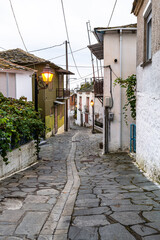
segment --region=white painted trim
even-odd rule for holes
[[[143,13],[143,17],[146,18],[149,14],[152,8],[152,0],[149,0],[147,5]]]

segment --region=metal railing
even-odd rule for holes
[[[56,98],[63,99],[70,97],[70,90],[68,89],[61,88],[57,88],[56,91]]]
[[[104,79],[102,78],[94,78],[94,90],[95,96],[103,96],[103,83]]]

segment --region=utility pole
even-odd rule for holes
[[[91,45],[91,42],[89,33],[91,26],[90,25],[90,21],[86,22],[87,27],[87,31],[88,35],[89,45]],[[91,60],[92,64],[93,76],[93,82],[95,79],[95,75],[94,64],[94,60],[92,52],[91,53]]]
[[[68,131],[68,99],[66,99],[66,120],[65,131]],[[68,43],[69,42],[65,41],[65,45],[66,55],[66,69],[68,72]],[[66,90],[68,90],[68,74],[66,74]]]
[[[95,82],[95,75],[94,64],[94,60],[92,52],[91,53],[91,60],[92,64],[93,76],[93,88],[94,90]],[[89,31],[91,31],[91,27],[90,22],[89,20],[86,24],[87,25],[87,29],[88,35],[89,45],[91,45],[91,43]],[[94,129],[94,115],[93,117],[93,131]],[[93,116],[94,114],[94,107],[95,107],[93,104]],[[95,93],[94,95],[94,104],[95,102]]]

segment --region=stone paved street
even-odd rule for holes
[[[5,239],[13,240],[28,239],[37,239],[40,233],[46,232],[46,227],[45,224],[52,210],[56,203],[59,196],[64,188],[67,181],[67,174],[66,161],[71,147],[72,137],[75,133],[71,130],[70,132],[50,138],[47,142],[47,144],[41,147],[41,154],[42,160],[33,166],[24,171],[22,171],[0,182],[0,240]],[[49,227],[51,228],[51,232],[54,233],[54,221]],[[44,225],[45,229],[43,229]]]
[[[0,182],[0,240],[59,240],[146,240],[160,240],[160,188],[145,177],[135,165],[133,160],[125,153],[110,154],[105,156],[101,154],[102,150],[99,147],[99,143],[102,142],[102,134],[92,134],[91,129],[83,128],[73,127],[70,131],[61,135],[55,136],[47,140],[47,144],[42,146],[41,153],[42,160],[33,166],[10,177]]]
[[[160,188],[148,180],[133,163],[134,161],[126,154],[110,154],[106,156],[101,156],[101,150],[98,150],[98,146],[101,141],[102,136],[99,134],[92,135],[85,131],[79,132],[75,159],[81,184],[78,192],[72,217],[72,222],[69,231],[69,239],[72,240],[124,240],[140,239],[147,240],[156,240],[160,239]]]

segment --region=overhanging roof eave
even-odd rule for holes
[[[99,43],[91,45],[89,45],[87,46],[94,55],[94,57],[95,55],[97,59],[102,60],[103,58],[103,44]]]

